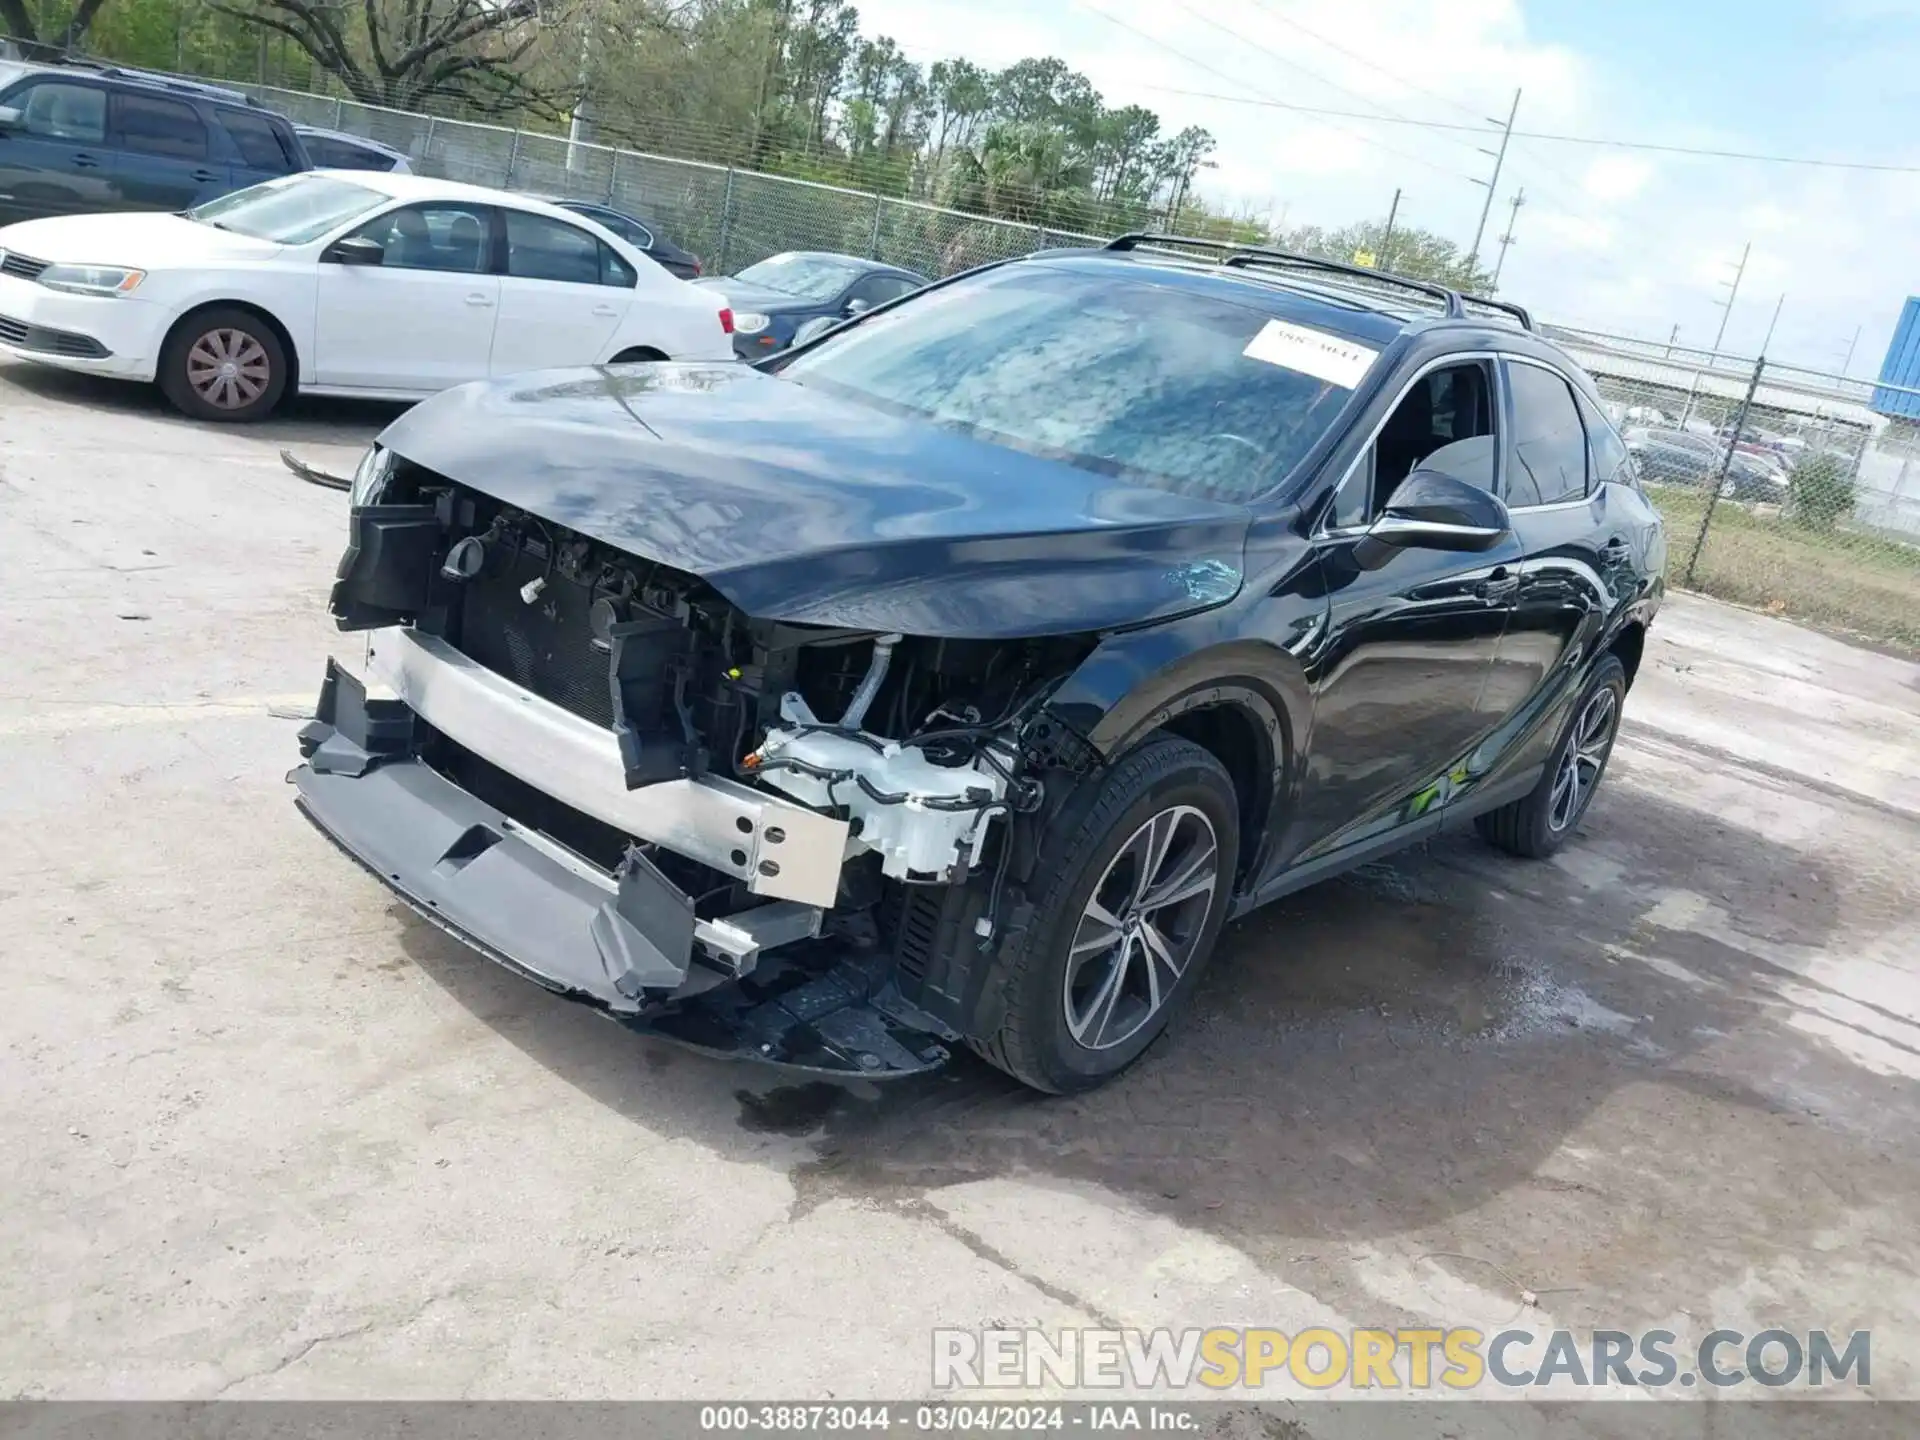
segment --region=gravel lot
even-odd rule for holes
[[[1920,669],[1719,604],[1677,596],[1656,626],[1611,774],[1576,846],[1551,864],[1520,864],[1458,838],[1296,896],[1233,930],[1188,1022],[1122,1082],[1088,1098],[1038,1101],[970,1061],[933,1080],[878,1091],[806,1085],[645,1041],[511,977],[414,920],[298,818],[283,780],[332,635],[323,602],[342,538],[344,496],[297,483],[276,462],[280,445],[342,470],[392,411],[315,403],[254,430],[195,428],[140,391],[0,363],[0,956],[0,1142],[11,1161],[0,1207],[0,1394],[33,1397],[908,1397],[926,1392],[935,1324],[1481,1325],[1874,1329],[1873,1394],[1920,1398],[1920,888]]]

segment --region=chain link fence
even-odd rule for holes
[[[1105,237],[1001,220],[864,191],[480,123],[439,118],[270,86],[244,85],[239,87],[300,123],[368,137],[406,154],[417,173],[550,196],[600,201],[658,224],[676,242],[697,253],[712,273],[728,273],[782,251],[812,249],[862,255],[933,277],[1052,246],[1100,243]]]
[[[1592,374],[1653,498],[1668,522],[1670,583],[1820,626],[1873,644],[1920,652],[1920,417],[1920,393],[1762,360],[1745,360],[1618,337],[1554,328],[1551,336]]]

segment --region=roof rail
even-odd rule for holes
[[[1441,303],[1448,318],[1465,318],[1467,301],[1498,309],[1514,316],[1529,331],[1535,329],[1530,314],[1518,304],[1479,297],[1468,297],[1439,283],[1321,257],[1264,246],[1240,244],[1157,232],[1128,232],[1106,243],[1105,250],[1131,251],[1142,246],[1183,246],[1217,252],[1222,266],[1318,270],[1418,293]]]
[[[61,63],[66,67],[90,70],[108,78],[120,79],[186,94],[191,94],[228,103],[264,108],[254,97],[240,90],[154,71],[122,66],[88,57],[64,57]]]
[[[1517,302],[1507,301],[1479,295],[1468,295],[1463,297],[1468,305],[1487,307],[1504,312],[1517,320],[1523,329],[1529,332],[1536,332],[1536,326],[1529,310]]]

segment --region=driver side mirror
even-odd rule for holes
[[[1510,534],[1511,523],[1507,508],[1499,497],[1450,473],[1425,466],[1416,469],[1394,490],[1380,516],[1367,529],[1368,538],[1388,546],[1462,552],[1479,552],[1491,549]]]
[[[320,256],[322,263],[333,263],[345,265],[378,266],[384,263],[384,248],[379,242],[363,236],[349,236],[333,243]]]
[[[838,318],[830,316],[818,316],[804,322],[795,332],[791,345],[797,347],[805,344],[826,331],[833,328],[840,322]]]
[[[23,123],[23,112],[18,106],[0,106],[0,131],[16,128]]]

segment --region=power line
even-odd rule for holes
[[[1267,0],[1255,0],[1256,4],[1281,23],[1407,87],[1468,114],[1478,114],[1477,108],[1437,92],[1386,67],[1371,58],[1351,49],[1312,29],[1293,17],[1278,10]]]
[[[1072,0],[1082,9],[1193,66],[1261,97],[1231,96],[1212,97],[1286,109],[1299,108],[1262,95],[1248,82],[1190,55],[1123,20],[1082,0]],[[1429,160],[1402,150],[1343,126],[1335,126],[1365,143],[1454,178],[1465,178]],[[1351,118],[1379,120],[1386,117],[1358,113]]]
[[[1372,107],[1381,117],[1405,121],[1412,118],[1376,100],[1332,79],[1251,37],[1193,9],[1182,0],[1171,0],[1175,7],[1242,44],[1250,46],[1285,66],[1320,84],[1350,96],[1361,103]]]
[[[1844,160],[1659,143],[1610,137],[1582,136],[1550,132],[1521,131],[1513,130],[1512,139],[1675,154],[1685,156],[1881,173],[1920,174],[1920,165]],[[1437,130],[1468,131],[1490,136],[1501,134],[1501,127],[1334,110],[1267,99],[1158,85],[1143,85],[1144,89],[1224,102],[1387,123]]]

